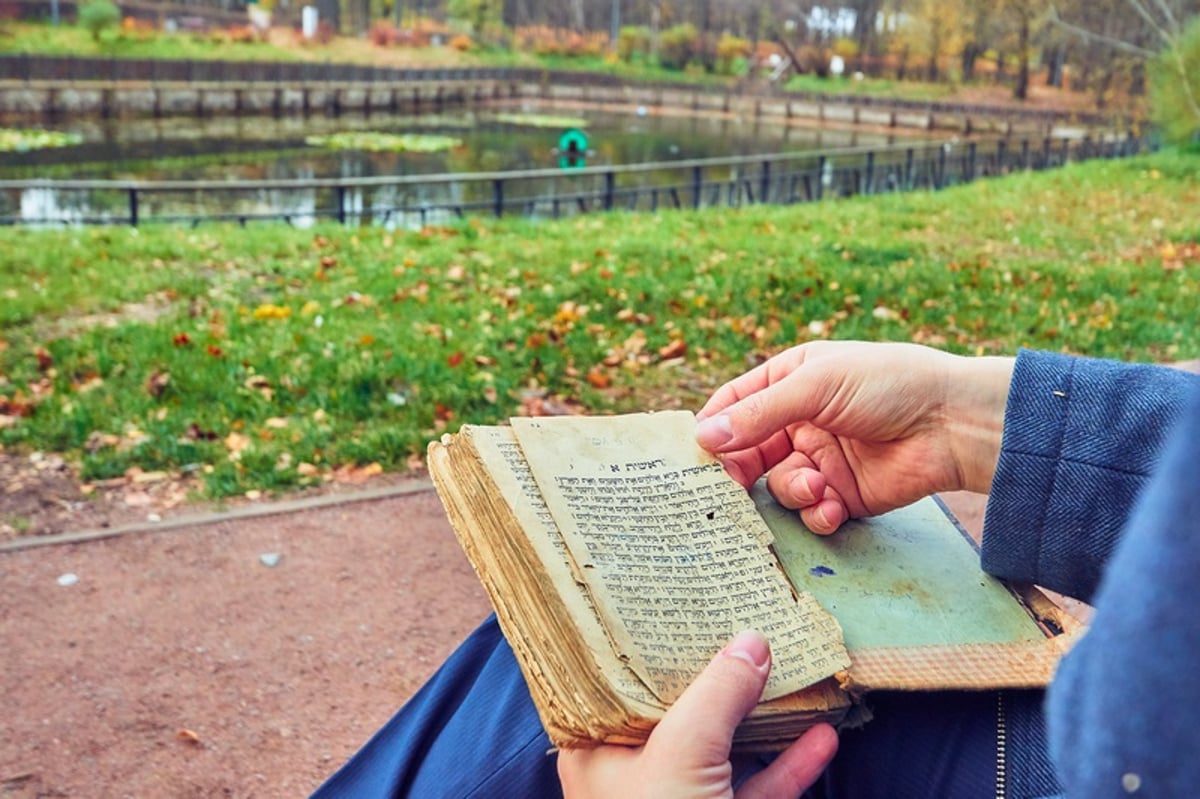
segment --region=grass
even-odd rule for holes
[[[1057,171],[984,181],[951,190],[795,206],[638,215],[615,213],[549,223],[483,220],[404,234],[370,228],[297,231],[280,225],[79,229],[67,231],[0,230],[0,444],[11,450],[57,452],[78,463],[86,480],[122,475],[129,467],[201,474],[209,496],[290,489],[337,469],[372,464],[403,471],[430,439],[465,422],[491,423],[527,410],[533,398],[549,398],[600,413],[649,407],[698,407],[712,387],[774,351],[819,337],[917,341],[965,353],[1012,353],[1023,346],[1145,361],[1200,357],[1194,322],[1200,264],[1200,224],[1184,211],[1200,202],[1200,161],[1166,151],[1144,158],[1076,165]]]
[[[802,74],[791,77],[787,82],[785,88],[790,91],[807,92],[817,94],[834,94],[863,95],[929,101],[943,100],[955,94],[959,88],[954,82],[932,83],[917,81],[901,81],[879,78],[865,78],[858,80],[848,76],[822,78],[812,74]]]

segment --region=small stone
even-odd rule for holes
[[[1126,793],[1131,794],[1138,792],[1141,788],[1142,782],[1140,775],[1132,772],[1128,772],[1123,775],[1121,779],[1122,787]]]
[[[276,552],[260,553],[259,560],[263,565],[269,568],[274,568],[281,562],[281,554]]]
[[[161,515],[157,513],[149,513],[147,516],[147,521],[154,523],[162,521]]]
[[[60,586],[67,587],[75,585],[78,581],[78,576],[73,573],[64,573],[57,578],[57,582]]]

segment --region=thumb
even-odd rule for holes
[[[682,767],[719,765],[727,762],[735,729],[760,700],[770,668],[770,650],[766,637],[755,631],[744,631],[736,636],[715,657],[672,706],[652,733],[646,747],[679,763]]]

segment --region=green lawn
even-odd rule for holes
[[[933,83],[918,81],[902,81],[880,78],[864,78],[860,80],[850,76],[822,78],[812,74],[802,74],[791,77],[784,86],[788,91],[807,92],[817,94],[835,94],[860,95],[928,101],[946,100],[957,92],[959,87],[953,82]]]
[[[465,422],[501,421],[542,397],[602,413],[648,407],[697,407],[716,384],[776,350],[817,337],[920,341],[961,353],[1013,353],[1020,345],[1150,362],[1199,357],[1196,321],[1200,226],[1187,210],[1200,204],[1200,160],[1168,151],[1133,160],[1100,162],[982,182],[952,190],[805,205],[638,215],[615,213],[554,222],[485,221],[408,233],[327,227],[302,232],[279,225],[78,229],[67,231],[0,230],[0,444],[13,451],[64,452],[92,480],[122,474],[129,466],[203,474],[210,496],[301,486],[338,467],[376,463],[402,470],[430,439]]]

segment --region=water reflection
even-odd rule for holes
[[[555,148],[561,129],[516,125],[496,119],[497,110],[584,116],[591,143],[588,165],[593,166],[889,144],[897,139],[885,133],[788,125],[781,119],[665,113],[638,114],[588,109],[563,110],[526,104],[513,108],[422,116],[373,114],[320,117],[106,120],[74,120],[61,127],[84,137],[79,147],[0,155],[0,179],[254,180],[406,176],[557,167]],[[138,194],[138,219],[184,220],[216,214],[237,220],[285,214],[291,224],[308,228],[320,217],[336,216],[339,205],[344,219],[408,228],[493,208],[492,188],[484,183],[434,183],[347,189],[340,197],[331,189],[266,189],[241,193],[179,191]],[[87,220],[126,221],[132,213],[129,198],[120,192],[74,192],[43,188],[0,191],[0,217],[71,224]],[[506,187],[505,207],[555,217],[591,202],[603,191],[602,176],[564,176]],[[464,146],[442,153],[328,152],[304,144],[308,135],[370,130],[391,133],[449,134],[462,140]],[[686,189],[677,175],[622,176],[623,187],[660,185],[666,203]]]

